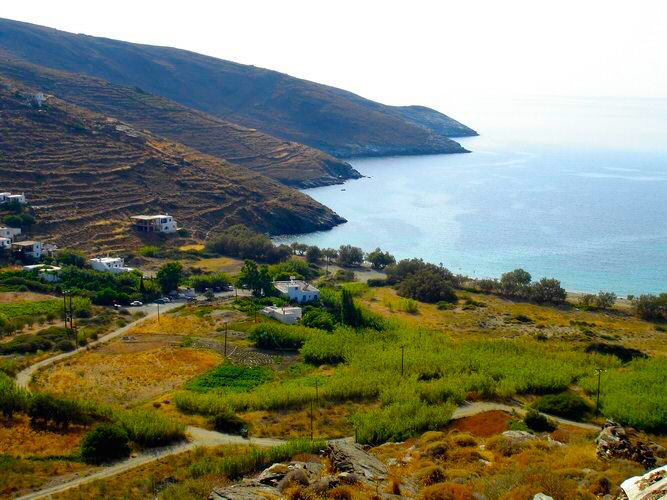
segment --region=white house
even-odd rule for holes
[[[267,306],[260,311],[265,315],[287,324],[295,324],[302,318],[302,311],[301,307],[283,307]]]
[[[299,303],[304,303],[314,301],[318,301],[320,297],[320,293],[318,289],[302,280],[297,280],[292,277],[291,276],[289,281],[275,281],[273,284],[280,293],[287,296],[288,300]]]
[[[177,223],[173,218],[167,214],[162,215],[144,215],[132,216],[131,218],[134,222],[135,228],[141,231],[148,232],[173,233],[179,230]]]
[[[60,281],[60,277],[62,269],[61,267],[48,265],[44,264],[38,264],[36,265],[29,265],[23,266],[23,271],[37,271],[40,279],[44,281],[51,282],[55,282]]]
[[[133,271],[135,269],[125,266],[124,259],[116,257],[110,257],[106,256],[108,257],[94,258],[90,259],[89,262],[92,268],[97,271],[104,272],[109,272],[116,274]]]
[[[12,243],[12,239],[5,237],[0,236],[0,249],[7,249],[11,248]]]
[[[11,240],[13,240],[22,233],[20,228],[15,228],[0,226],[0,237],[7,238]]]
[[[24,193],[18,194],[13,194],[10,192],[2,192],[0,195],[0,203],[16,202],[20,204],[26,204],[26,198]]]
[[[41,92],[40,92],[33,94],[33,101],[37,106],[41,108],[44,103],[45,103],[47,99],[45,95]]]
[[[29,241],[14,242],[12,245],[12,250],[16,253],[27,256],[32,258],[37,259],[41,258],[42,252],[42,243],[38,241],[27,240]]]

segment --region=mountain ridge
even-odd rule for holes
[[[133,86],[234,123],[257,129],[276,137],[305,144],[339,157],[415,154],[458,153],[467,151],[445,135],[458,136],[476,135],[475,131],[439,112],[419,106],[394,107],[374,102],[347,91],[297,78],[271,70],[236,63],[175,48],[136,44],[104,38],[81,35],[0,18],[0,47],[14,55],[29,62],[54,69],[95,76],[120,85]]]

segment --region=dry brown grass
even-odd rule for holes
[[[192,267],[201,269],[205,271],[218,273],[237,274],[243,266],[243,261],[229,257],[217,257],[213,258],[203,259],[197,261],[192,264]]]
[[[0,292],[0,304],[15,303],[19,302],[36,301],[55,299],[50,295],[42,294],[31,292]]]
[[[468,432],[481,437],[489,437],[503,432],[508,429],[508,424],[511,418],[508,413],[500,411],[490,411],[475,415],[454,420],[449,427],[464,432]]]
[[[47,390],[75,397],[117,404],[126,405],[148,400],[182,385],[186,381],[196,375],[204,372],[221,362],[222,357],[215,352],[186,348],[164,346],[143,352],[107,353],[96,351],[83,353],[65,362],[54,365],[39,373],[34,382],[34,387],[39,390]]]
[[[192,315],[176,315],[168,314],[161,316],[159,321],[155,318],[144,322],[130,331],[127,335],[154,334],[161,334],[185,336],[204,336],[210,334],[215,328],[212,321]]]
[[[79,426],[72,426],[64,431],[55,432],[31,427],[27,415],[14,416],[11,425],[0,424],[0,447],[1,453],[16,457],[35,456],[61,456],[70,454],[78,449],[86,429]]]
[[[82,463],[58,460],[38,461],[23,459],[11,459],[4,463],[0,472],[0,497],[9,498],[41,488],[58,477],[68,478],[77,473],[81,473],[92,468]]]

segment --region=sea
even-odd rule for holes
[[[285,235],[275,238],[279,242],[298,241],[326,248],[349,244],[371,251],[378,247],[395,255],[398,259],[417,257],[444,266],[454,272],[477,277],[495,277],[519,267],[529,271],[534,278],[555,277],[567,290],[577,292],[613,291],[620,296],[667,292],[667,99],[552,97],[531,97],[478,103],[474,110],[459,104],[459,115],[452,115],[481,133],[478,137],[456,139],[470,152],[465,154],[350,159],[351,164],[366,177],[339,185],[309,189],[303,191],[346,218],[348,222],[330,230],[303,235]],[[440,108],[447,113],[446,102]]]

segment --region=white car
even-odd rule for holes
[[[141,306],[144,304],[140,301],[134,301],[132,302],[131,302],[130,306],[137,307]]]

